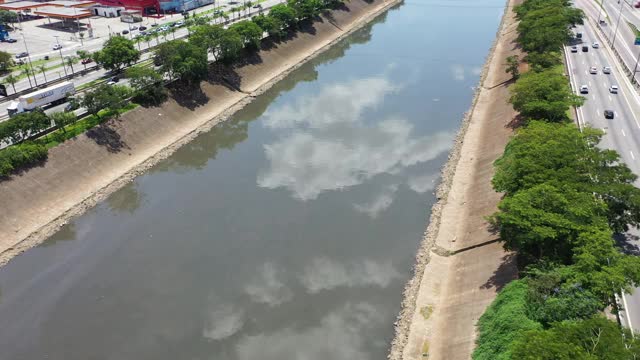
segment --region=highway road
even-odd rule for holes
[[[580,43],[577,54],[570,52],[570,47],[567,47],[567,61],[569,68],[572,87],[578,92],[581,85],[588,85],[589,93],[584,95],[587,99],[584,105],[578,109],[578,116],[581,126],[587,125],[604,130],[605,134],[600,146],[616,150],[624,161],[634,173],[640,175],[640,121],[638,117],[640,113],[640,97],[625,74],[622,66],[602,36],[592,24],[596,24],[597,12],[584,9],[588,17],[595,15],[592,22],[586,22],[584,26],[578,26],[574,31],[583,33],[583,43],[589,45],[589,52],[582,52]],[[621,300],[624,310],[621,316],[623,323],[632,329],[640,325],[640,288],[633,295],[625,294]],[[605,119],[603,110],[614,110],[614,119]],[[610,85],[618,85],[619,90],[618,94],[612,94],[609,90]],[[611,66],[611,74],[603,74],[602,70],[603,66]],[[598,74],[592,74],[588,71],[593,65],[598,69]],[[599,42],[600,48],[596,49],[592,47],[593,42]],[[634,231],[629,235],[630,239],[638,232]],[[640,181],[636,181],[636,186],[640,185]]]

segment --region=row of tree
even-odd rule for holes
[[[569,107],[582,105],[584,99],[572,93],[566,77],[562,73],[560,50],[571,35],[571,27],[582,22],[582,12],[572,7],[569,0],[526,0],[514,9],[519,20],[519,42],[528,53],[526,58],[531,70],[519,77],[513,58],[507,60],[508,69],[517,79],[513,86],[510,101],[522,117],[523,125],[506,147],[503,155],[495,162],[494,189],[505,194],[496,212],[490,219],[507,249],[517,252],[521,280],[508,284],[479,320],[480,337],[473,356],[474,360],[503,359],[634,359],[640,357],[640,343],[628,332],[602,315],[605,308],[610,307],[617,313],[619,309],[615,296],[621,290],[631,292],[640,282],[640,257],[623,254],[612,236],[640,223],[640,190],[632,184],[637,179],[615,151],[598,148],[603,132],[590,128],[581,131],[569,121]]]

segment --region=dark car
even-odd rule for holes
[[[22,52],[15,55],[17,56],[14,56],[18,59],[23,58],[28,56],[28,53],[26,52]]]
[[[585,46],[587,45],[583,46],[582,47],[582,51],[584,52],[588,52],[589,50],[589,46]]]
[[[138,29],[138,30],[143,31],[147,29],[148,28],[144,26],[140,26]]]
[[[123,29],[122,34],[127,35],[125,34],[129,34],[129,31],[128,30],[124,30]]]
[[[81,61],[81,62],[83,65],[86,64],[91,63],[93,60],[90,58],[86,58]]]
[[[604,110],[604,117],[607,119],[613,119],[614,117],[614,111],[612,110]]]

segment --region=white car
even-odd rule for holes
[[[582,85],[580,88],[580,93],[583,94],[588,94],[589,90],[588,91],[588,86],[586,85]]]
[[[598,42],[594,42],[592,45],[593,48],[595,49],[599,48],[599,44]]]
[[[608,66],[604,66],[602,70],[603,74],[611,74],[611,68]]]
[[[597,67],[593,66],[590,69],[590,74],[597,74],[598,72]]]
[[[615,94],[617,94],[619,89],[617,85],[611,85],[609,89],[610,93]]]
[[[62,45],[58,44],[54,44],[52,48],[54,49],[52,50],[58,50],[62,48]]]

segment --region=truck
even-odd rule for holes
[[[27,111],[30,111],[48,104],[58,104],[64,102],[68,96],[75,94],[75,88],[73,82],[66,81],[19,97],[18,99],[11,102],[7,109],[10,116]]]

